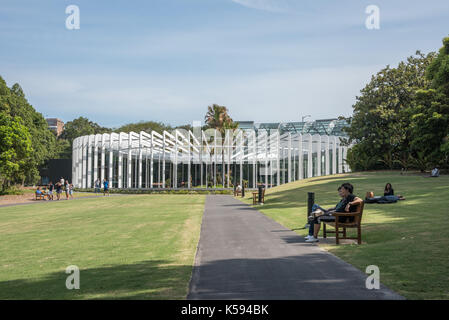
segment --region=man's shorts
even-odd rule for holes
[[[335,216],[329,215],[323,215],[318,218],[318,220],[320,223],[323,222],[335,222]],[[339,217],[339,222],[342,223],[350,223],[354,221],[354,217]]]

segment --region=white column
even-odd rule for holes
[[[76,188],[77,182],[76,169],[77,157],[77,138],[73,140],[72,145],[72,175],[71,182]]]
[[[153,165],[154,151],[153,153],[154,146],[153,142],[154,138],[153,132],[152,131],[151,137],[151,141],[150,158],[150,188],[153,188]]]
[[[98,146],[99,142],[98,135],[95,135],[94,144],[94,156],[93,173],[93,180],[94,182],[97,180],[98,176],[98,150],[99,150]]]
[[[336,174],[337,172],[337,137],[332,137],[332,174]]]
[[[177,189],[177,170],[178,152],[178,132],[179,131],[175,130],[175,144],[174,148],[175,152],[174,156],[173,167],[172,182],[174,190],[175,189]]]
[[[191,149],[190,143],[191,141],[191,134],[190,129],[187,134],[187,140],[188,158],[188,169],[187,167],[188,173],[188,178],[187,176],[188,182],[187,186],[190,190],[191,186]]]
[[[326,137],[325,146],[325,175],[329,175],[330,173],[330,167],[329,150],[329,136],[324,136]]]
[[[131,131],[128,135],[128,150],[127,169],[127,187],[128,189],[132,187],[132,136],[133,136]]]
[[[138,187],[139,189],[142,188],[142,152],[142,141],[143,137],[142,136],[142,132],[140,132],[139,137],[139,153],[138,176]]]
[[[94,136],[92,135],[90,135],[88,139],[88,146],[87,173],[87,182],[86,186],[87,188],[91,188],[92,186],[92,148],[94,141]]]
[[[288,183],[292,182],[291,181],[291,173],[292,169],[291,158],[291,149],[292,145],[291,140],[291,133],[289,133],[288,136],[288,150],[287,154],[288,158]]]
[[[163,137],[162,160],[162,187],[165,188],[165,158],[166,136],[165,132],[164,130]]]
[[[339,140],[338,153],[339,154],[338,157],[339,157],[338,162],[338,167],[339,173],[342,173],[343,172],[343,168],[342,153],[342,149],[343,149],[341,145],[340,146],[340,142]]]
[[[102,135],[101,148],[101,164],[100,179],[100,183],[102,183],[102,182],[105,177],[105,147],[106,139],[107,135],[105,134]]]
[[[109,164],[108,168],[109,172],[108,176],[109,186],[111,188],[113,184],[114,177],[113,176],[113,133],[109,134]]]
[[[78,185],[80,188],[84,188],[86,186],[83,186],[83,153],[84,149],[83,148],[83,144],[84,138],[82,137],[80,137],[78,143]]]
[[[240,137],[240,144],[239,146],[240,152],[239,156],[240,154],[240,186],[244,187],[243,186],[243,165],[244,147],[243,148],[244,141],[244,137],[243,132],[241,129],[239,133]]]
[[[119,189],[123,188],[123,167],[122,169],[123,163],[123,158],[121,150],[122,148],[122,133],[119,133],[118,155],[118,187]]]
[[[317,176],[321,176],[321,136],[318,136],[317,147]]]
[[[299,163],[298,167],[299,173],[298,175],[299,179],[303,179],[304,178],[303,171],[304,173],[303,162],[303,135],[301,134],[299,134],[299,144],[298,146],[299,150],[299,154],[298,159]]]
[[[309,143],[308,144],[308,178],[311,178],[313,175],[313,159],[312,154],[313,156],[313,139],[311,135],[310,134],[306,135],[308,136]]]

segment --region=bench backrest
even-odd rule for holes
[[[358,205],[357,206],[357,211],[356,209],[355,213],[359,213],[359,215],[355,217],[355,221],[358,225],[359,224],[361,223],[364,207],[364,201],[363,201]]]

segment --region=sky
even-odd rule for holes
[[[158,121],[174,125],[190,124],[194,121],[203,121],[208,106],[214,103],[227,106],[233,120],[264,122],[301,121],[302,117],[310,115],[309,120],[350,116],[357,96],[373,75],[387,65],[395,66],[418,50],[426,53],[440,49],[443,37],[449,36],[449,0],[408,1],[398,0],[186,0],[69,0],[0,0],[0,74],[10,87],[17,82],[21,85],[29,102],[46,117],[57,117],[67,122],[82,115],[104,126],[115,127],[128,123],[142,121]],[[66,29],[66,8],[70,5],[77,5],[80,12],[80,29]],[[365,22],[369,15],[365,12],[368,5],[377,5],[380,11],[380,29],[367,29]]]

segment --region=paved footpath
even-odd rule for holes
[[[404,299],[384,286],[377,290],[369,290],[364,286],[368,275],[315,245],[305,243],[304,238],[277,223],[251,207],[230,196],[216,195],[207,195],[199,242],[189,292],[187,299],[259,299],[263,300],[274,299]]]

